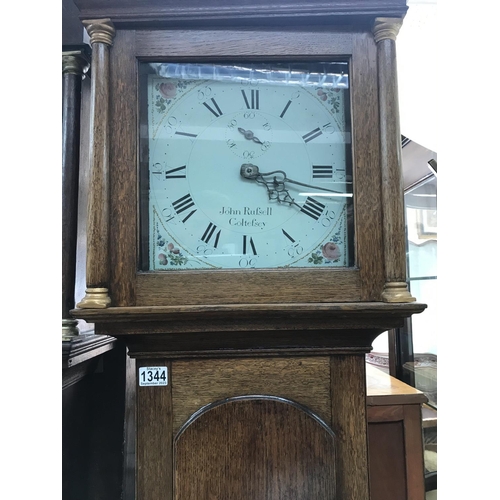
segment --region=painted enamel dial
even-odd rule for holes
[[[229,269],[295,267],[348,266],[349,246],[348,208],[352,200],[352,187],[347,169],[350,143],[346,102],[348,90],[332,87],[262,82],[164,78],[150,74],[147,87],[148,99],[149,207],[147,229],[148,237],[149,269],[155,271],[187,269],[223,268]]]

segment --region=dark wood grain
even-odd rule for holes
[[[364,355],[341,355],[331,357],[331,393],[332,415],[332,428],[337,437],[337,448],[338,456],[343,458],[339,461],[337,470],[338,488],[342,493],[341,499],[358,500],[369,500],[368,464],[367,437],[365,359]]]
[[[141,25],[151,27],[193,25],[240,25],[291,24],[300,25],[311,21],[317,24],[328,23],[340,24],[367,21],[375,15],[403,17],[407,9],[405,0],[338,0],[330,1],[282,0],[255,0],[251,2],[245,2],[230,0],[191,0],[180,3],[173,0],[113,0],[105,2],[97,0],[74,0],[83,16],[89,18],[108,16],[119,27],[125,27]]]
[[[380,300],[384,282],[381,193],[379,154],[376,48],[371,35],[353,31],[318,30],[317,38],[312,30],[303,29],[278,31],[262,28],[258,30],[201,30],[139,31],[118,30],[113,49],[111,78],[112,116],[110,179],[112,194],[111,198],[113,226],[110,230],[110,253],[112,260],[111,295],[115,304],[121,306],[154,306],[190,304],[248,303],[345,302]],[[340,269],[299,269],[178,272],[133,274],[138,262],[137,214],[131,200],[137,200],[137,107],[129,105],[137,99],[137,80],[135,58],[196,58],[200,61],[221,57],[246,57],[259,52],[258,58],[296,60],[302,54],[308,57],[334,59],[351,57],[353,93],[352,101],[353,157],[355,183],[356,267]],[[241,48],[237,52],[230,48],[232,44]]]
[[[124,396],[125,404],[123,443],[123,484],[121,500],[136,500],[136,496],[135,492],[136,486],[136,413],[137,412],[136,399],[137,392],[136,385],[136,360],[126,355],[125,368],[125,392]]]
[[[91,129],[89,138],[91,173],[88,202],[87,237],[87,255],[86,266],[87,287],[92,288],[109,287],[109,281],[109,156],[109,47],[101,42],[93,44],[91,92]]]
[[[62,468],[61,498],[75,500],[101,499],[108,500],[130,499],[122,496],[122,484],[124,477],[123,461],[124,441],[125,399],[124,395],[128,388],[127,384],[128,372],[125,346],[121,343],[116,343],[112,349],[91,359],[94,369],[87,372],[85,377],[74,384],[62,389],[62,441],[61,446]],[[80,364],[62,371],[71,372],[78,369]]]
[[[393,237],[402,241],[387,254],[388,240],[383,238],[383,179],[381,173],[380,101],[376,49],[370,30],[376,16],[401,16],[406,12],[405,0],[363,0],[323,2],[296,0],[264,1],[192,0],[179,3],[172,0],[77,0],[83,18],[109,18],[118,27],[109,76],[112,104],[109,116],[94,108],[93,151],[105,150],[101,128],[111,119],[109,178],[111,226],[108,233],[94,230],[108,215],[98,202],[90,205],[89,234],[96,269],[91,269],[91,286],[110,275],[110,294],[117,306],[99,310],[73,311],[74,316],[96,323],[96,331],[123,339],[138,366],[166,365],[172,377],[167,387],[137,387],[137,500],[316,499],[369,500],[365,356],[375,338],[383,331],[401,326],[405,318],[426,308],[421,304],[387,304],[381,301],[387,260],[397,252],[404,256],[404,235],[396,228]],[[137,61],[196,61],[202,63],[230,59],[234,62],[299,61],[346,61],[350,62],[353,145],[354,207],[356,261],[351,267],[340,269],[213,270],[164,273],[139,272],[138,159]],[[107,181],[101,177],[91,189],[100,201]],[[379,417],[399,418],[401,411],[376,410]],[[398,120],[393,110],[386,119]],[[100,74],[99,80],[108,81],[108,74]],[[106,55],[98,54],[101,66]]]
[[[168,357],[174,359],[183,359],[188,357],[201,358],[231,358],[235,359],[245,357],[261,358],[283,356],[319,356],[339,354],[368,353],[371,349],[371,341],[380,333],[342,331],[331,333],[312,331],[303,331],[295,332],[287,331],[277,332],[270,330],[251,332],[237,332],[233,334],[227,331],[216,334],[154,334],[128,335],[127,340],[130,356],[140,358],[148,356],[159,358]]]
[[[326,422],[331,423],[331,409],[329,403],[330,383],[329,376],[329,357],[305,358],[234,359],[180,360],[172,363],[173,399],[175,410],[173,428],[174,433],[200,408],[213,402],[232,397],[253,394],[271,395],[295,401],[307,407]]]
[[[170,380],[168,386],[137,386],[137,461],[136,484],[137,499],[142,500],[172,500],[173,496],[172,475],[173,459],[171,451],[172,447],[172,385]],[[160,360],[139,360],[136,365],[137,369],[147,366],[167,366],[170,378],[171,363]]]
[[[368,412],[368,423],[382,422],[386,422],[399,421],[403,420],[404,416],[404,409],[402,405],[393,404],[395,405],[388,405],[372,407],[370,409]]]
[[[283,400],[264,398],[233,400],[207,409],[185,427],[176,440],[175,447],[175,498],[179,500],[256,500],[300,500],[336,498],[335,469],[335,439],[330,430],[304,409]]]
[[[410,315],[422,312],[426,308],[425,304],[415,303],[350,302],[326,303],[308,302],[293,302],[289,303],[239,303],[237,308],[233,304],[193,305],[126,307],[113,307],[103,310],[72,310],[74,317],[81,317],[90,321],[98,321],[102,323],[124,323],[124,334],[127,330],[141,332],[139,322],[165,322],[167,331],[171,331],[172,325],[175,321],[195,321],[207,323],[201,330],[191,330],[187,327],[182,331],[216,331],[213,322],[226,319],[235,323],[234,328],[238,329],[237,324],[245,325],[240,320],[248,321],[261,319],[269,321],[274,320],[273,328],[282,329],[287,328],[297,329],[304,328],[302,320],[316,322],[316,328],[320,323],[323,329],[339,328],[367,328],[388,325],[394,320],[401,321]],[[313,325],[307,329],[315,329]],[[299,325],[294,328],[293,324]]]
[[[75,307],[76,258],[77,238],[78,194],[80,135],[80,121],[82,74],[70,73],[63,73],[63,95],[62,144],[62,319],[71,318],[69,311]]]
[[[370,495],[371,500],[407,500],[406,468],[405,461],[405,444],[403,428],[403,423],[400,419],[399,421],[392,421],[375,423],[371,423],[368,427],[370,458]],[[418,500],[423,500],[423,496]]]
[[[288,269],[286,270],[259,270],[233,271],[221,270],[214,272],[210,270],[198,272],[188,271],[173,271],[166,273],[143,273],[137,275],[137,306],[151,306],[201,304],[235,304],[256,303],[254,304],[301,302],[353,302],[361,300],[361,288],[358,270],[321,269]]]
[[[362,282],[362,300],[380,300],[384,282],[383,258],[384,252],[381,219],[380,215],[382,210],[380,164],[378,95],[377,90],[376,48],[372,35],[359,33],[354,42],[351,82],[352,96],[352,104],[354,175],[356,246],[357,264],[360,270],[360,278]]]
[[[129,306],[135,304],[135,274],[137,263],[136,243],[137,233],[137,208],[135,204],[137,197],[137,107],[136,101],[137,89],[137,64],[134,54],[135,33],[126,31],[118,31],[114,40],[110,61],[110,76],[112,84],[110,88],[110,167],[112,174],[110,181],[110,245],[111,275],[110,284],[114,306]]]
[[[425,494],[422,423],[421,412],[422,404],[428,399],[422,392],[367,364],[367,413],[368,423],[370,480],[371,500],[424,500]]]
[[[424,463],[423,439],[422,430],[422,410],[421,405],[406,405],[404,408],[404,427],[406,452],[405,457],[405,462],[407,473],[407,500],[421,500],[425,498]]]
[[[381,161],[384,239],[386,282],[406,282],[406,263],[405,222],[401,157],[401,148],[397,78],[396,49],[394,40],[385,39],[378,42],[377,49],[380,113]]]
[[[346,31],[334,32],[330,29],[321,30],[305,27],[299,30],[282,29],[212,30],[169,30],[155,31],[141,30],[137,31],[137,57],[151,59],[197,58],[237,59],[244,58],[264,58],[293,57],[297,59],[309,56],[315,57],[348,54],[352,52],[353,37],[351,32]]]

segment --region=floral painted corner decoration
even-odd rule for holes
[[[155,88],[158,92],[156,96],[155,106],[159,112],[164,112],[167,108],[167,107],[177,95],[178,91],[180,93],[185,90],[189,82],[181,80],[179,80],[174,83],[173,81],[169,81],[160,83],[156,83]]]
[[[322,254],[325,259],[329,261],[337,261],[341,258],[341,253],[339,248],[336,244],[331,241],[324,244],[321,249]]]
[[[333,113],[338,113],[340,110],[340,98],[337,94],[342,90],[337,88],[335,89],[327,89],[326,91],[321,87],[317,89],[317,94],[322,101],[328,101],[328,104],[332,106],[331,111]]]
[[[157,246],[160,252],[157,257],[159,265],[164,266],[170,265],[172,266],[185,265],[189,259],[187,257],[183,256],[179,249],[171,242],[167,242],[162,235],[158,232],[157,242]]]
[[[329,241],[319,247],[316,251],[312,253],[308,259],[309,263],[316,265],[331,263],[339,261],[342,255],[341,251],[338,245],[332,241]]]

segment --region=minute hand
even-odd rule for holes
[[[272,171],[267,173],[260,173],[258,166],[251,164],[242,164],[240,171],[241,176],[247,179],[253,180],[266,185],[270,189],[280,190],[279,188],[285,189],[285,182],[328,192],[339,194],[344,194],[341,192],[314,185],[304,183],[288,178],[286,173],[281,170]],[[265,177],[272,177],[272,180],[268,179],[266,181]],[[282,177],[278,178],[280,174]]]

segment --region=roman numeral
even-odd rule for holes
[[[186,178],[186,172],[185,174],[186,167],[185,165],[180,167],[165,171],[165,179],[184,178]],[[180,171],[184,171],[184,173],[179,174],[175,174]]]
[[[178,135],[189,137],[195,138],[198,136],[195,134],[182,132],[176,131],[175,134]]]
[[[217,226],[210,222],[201,239],[201,240],[207,244],[209,244],[209,243],[217,228]],[[213,245],[214,248],[218,248],[217,247],[219,240],[221,230],[219,230],[215,235],[215,239]]]
[[[193,210],[188,214],[186,216],[182,221],[184,224],[196,211],[196,209]]]
[[[283,228],[282,231],[285,237],[289,239],[291,243],[295,243],[295,242],[294,238],[289,235]]]
[[[325,205],[310,197],[308,197],[305,202],[301,209],[301,213],[302,212],[314,219],[317,220],[325,208]]]
[[[194,203],[189,193],[188,194],[171,203],[174,209],[178,215],[188,209],[194,206]],[[196,212],[196,208],[185,216],[182,220],[183,224]]]
[[[302,136],[304,140],[306,143],[312,140],[321,135],[322,135],[322,132],[319,127]]]
[[[253,254],[253,255],[257,255],[256,249],[253,240],[253,238],[246,235],[244,235],[243,238],[243,255],[247,254],[248,245],[249,245]]]
[[[212,113],[217,117],[221,116],[223,114],[214,98],[211,98],[212,103],[215,108],[214,110],[207,102],[203,102],[203,105]]]
[[[284,118],[283,117],[288,109],[292,102],[293,101],[289,100],[283,110],[280,115],[280,118]]]
[[[313,165],[312,168],[313,174],[313,178],[332,178],[333,176],[333,166]]]
[[[192,207],[194,204],[190,194],[188,194],[184,196],[173,202],[172,205],[177,214],[179,214]]]
[[[162,169],[162,165],[159,163],[155,163],[152,167],[156,170],[152,170],[151,173],[152,175],[156,175],[158,179],[161,179],[162,173],[163,175]]]
[[[242,89],[241,91],[246,105],[248,109],[259,109],[259,90],[251,90],[250,93],[250,101],[248,98],[246,94],[245,90]]]

